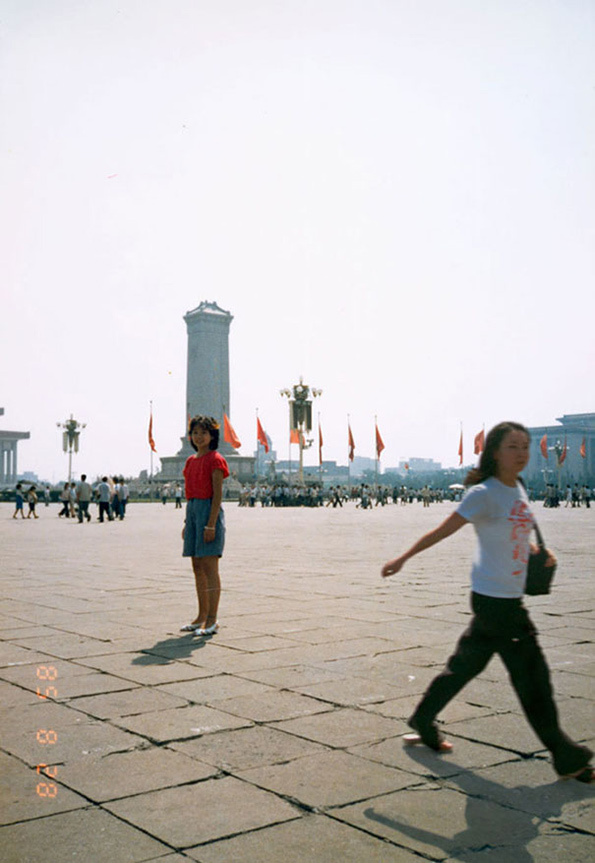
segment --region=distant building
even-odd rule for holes
[[[557,425],[533,427],[529,429],[531,436],[530,459],[524,474],[527,482],[531,485],[539,487],[548,483],[554,483],[563,486],[577,482],[580,484],[587,483],[591,485],[595,482],[595,413],[565,415],[556,419]],[[548,457],[544,458],[541,451],[541,442],[545,435],[547,439]],[[563,450],[566,443],[566,457],[559,466],[559,455]],[[585,458],[580,454],[584,442]]]
[[[269,435],[265,431],[265,435],[268,445],[268,453],[265,449],[264,445],[257,441],[257,448],[254,452],[255,466],[255,472],[257,476],[269,475],[272,463],[277,463],[277,454],[275,450],[273,450],[272,441]]]
[[[350,472],[352,477],[362,477],[365,471],[374,471],[376,466],[376,461],[372,458],[359,456],[355,456],[352,463]],[[381,472],[379,464],[378,473]]]
[[[11,485],[16,483],[18,474],[17,455],[17,445],[19,440],[30,439],[30,432],[26,432],[8,431],[0,430],[0,485]],[[4,414],[4,408],[0,408],[0,416]]]
[[[398,468],[387,468],[385,472],[406,472],[408,468],[412,472],[424,473],[435,472],[442,470],[442,466],[440,462],[437,462],[430,458],[422,458],[414,457],[399,462]]]

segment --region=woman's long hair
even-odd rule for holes
[[[217,450],[219,443],[219,425],[215,418],[201,415],[197,415],[190,420],[188,432],[190,445],[197,451],[197,448],[192,441],[191,437],[193,429],[197,426],[202,429],[210,432],[211,438],[209,445],[209,450]]]
[[[501,444],[504,437],[511,431],[519,431],[524,433],[530,441],[530,434],[527,428],[518,422],[506,421],[498,424],[489,431],[486,437],[485,446],[480,458],[479,465],[468,472],[464,484],[468,487],[482,482],[486,479],[493,476],[497,476],[498,467],[495,455]]]

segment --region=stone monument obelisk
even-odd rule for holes
[[[203,301],[197,308],[186,313],[184,320],[186,324],[188,337],[187,360],[186,405],[187,418],[198,414],[212,416],[220,423],[221,429],[219,451],[226,457],[234,453],[234,449],[223,440],[223,414],[230,416],[229,330],[233,317],[229,312],[222,309],[214,302]],[[185,436],[184,443],[188,448],[188,454],[193,453]]]
[[[240,457],[236,450],[223,440],[223,415],[230,416],[229,332],[233,316],[214,302],[202,301],[199,306],[183,315],[187,330],[187,370],[185,424],[187,429],[188,420],[197,414],[211,416],[219,422],[221,428],[219,450],[229,462],[230,469],[240,478],[251,476],[254,469],[254,457]],[[160,458],[162,469],[159,478],[164,481],[179,479],[185,460],[195,451],[190,447],[186,429],[182,439],[182,447],[176,456]]]

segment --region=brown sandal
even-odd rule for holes
[[[575,779],[580,782],[588,784],[595,781],[595,769],[589,765],[582,768],[577,772],[561,776],[562,780]]]

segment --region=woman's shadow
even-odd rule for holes
[[[132,660],[132,664],[141,666],[170,664],[177,660],[191,657],[196,651],[205,647],[213,636],[198,637],[189,632],[187,635],[172,637],[156,642],[153,646],[141,649],[139,656]]]
[[[462,793],[466,796],[465,811],[466,827],[453,835],[444,835],[411,823],[411,819],[400,820],[396,814],[390,816],[369,806],[364,812],[365,817],[414,840],[425,847],[413,849],[426,854],[429,846],[441,849],[451,858],[468,860],[473,852],[501,851],[509,855],[514,848],[514,856],[501,859],[514,859],[514,863],[532,863],[533,858],[526,846],[540,834],[540,826],[543,822],[559,818],[564,804],[595,796],[595,788],[575,781],[562,782],[557,781],[541,786],[519,785],[511,788],[497,783],[452,762],[449,757],[448,763],[455,769],[459,767],[461,772],[448,776],[449,783],[453,783],[459,788],[450,788],[451,793]],[[410,756],[419,763],[430,767],[430,759],[437,757],[427,750],[420,749],[409,752]],[[452,798],[446,803],[443,817],[446,825],[457,819],[450,804]],[[434,787],[428,794],[448,792],[449,788],[443,788],[437,792]],[[423,789],[412,789],[409,793],[423,793]],[[426,820],[421,814],[420,821]],[[424,804],[420,798],[420,808]]]

